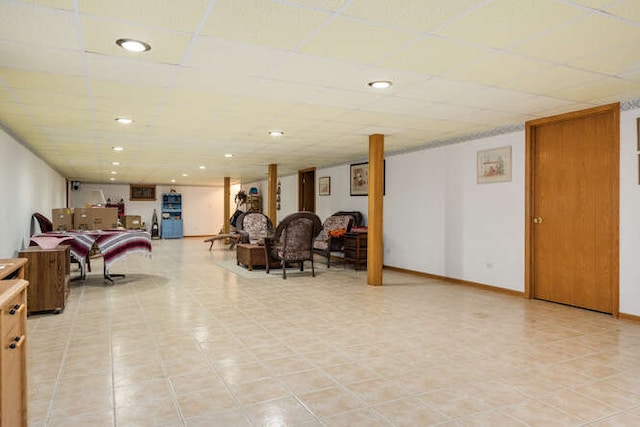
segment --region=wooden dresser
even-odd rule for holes
[[[0,334],[2,341],[0,352],[0,427],[27,426],[27,400],[26,347],[26,290],[28,283],[24,280],[0,280]]]
[[[0,280],[20,279],[24,279],[24,271],[27,260],[22,258],[16,258],[12,259],[0,259]]]
[[[367,232],[347,232],[344,237],[344,260],[345,264],[350,263],[354,264],[354,268],[358,270],[358,266],[364,265],[366,269],[367,261]]]
[[[29,281],[28,303],[29,313],[45,311],[52,311],[58,314],[64,310],[69,291],[70,273],[70,255],[69,246],[61,245],[53,249],[43,249],[37,246],[30,246],[19,252],[19,257],[29,259],[25,269],[25,280]]]

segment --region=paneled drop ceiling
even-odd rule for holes
[[[300,169],[346,163],[368,156],[368,134],[384,133],[386,153],[415,149],[522,123],[533,119],[608,103],[640,98],[640,0],[107,0],[0,0],[0,125],[68,178],[91,182],[155,183],[160,184],[219,185],[227,175],[235,182],[265,178],[268,164],[276,163],[280,174],[293,173]],[[119,38],[141,39],[153,46],[149,52],[133,54],[115,44]],[[392,88],[378,92],[366,84],[374,80],[392,80]],[[132,117],[133,125],[118,124],[115,117]],[[269,130],[285,131],[281,138],[270,137]],[[112,146],[123,146],[124,152],[113,152]]]

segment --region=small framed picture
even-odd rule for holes
[[[477,152],[477,179],[479,184],[488,183],[511,181],[511,146],[479,151]]]
[[[320,177],[318,182],[319,188],[319,195],[322,196],[327,196],[331,194],[331,184],[330,186],[331,179],[328,175],[324,177]]]
[[[637,151],[639,151],[640,153],[640,117],[638,118],[637,119]]]

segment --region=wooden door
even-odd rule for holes
[[[315,212],[315,168],[298,171],[299,180],[298,187],[299,189],[298,210],[301,211]]]
[[[618,301],[619,129],[619,105],[616,104],[527,123],[527,152],[529,200],[527,215],[528,245],[529,289],[525,292],[531,297],[618,315]]]

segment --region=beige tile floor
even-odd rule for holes
[[[232,252],[217,244],[210,253],[202,238],[154,242],[152,260],[133,254],[113,269],[128,275],[111,286],[102,284],[100,259],[93,260],[94,271],[86,282],[74,282],[65,313],[30,316],[28,322],[29,412],[30,426],[554,426],[640,426],[640,325],[615,319],[602,314],[386,271],[383,288],[366,286],[366,272],[338,267],[327,270],[318,257],[317,277],[293,270],[284,281],[277,270],[268,276],[262,271],[249,272],[236,268]]]

